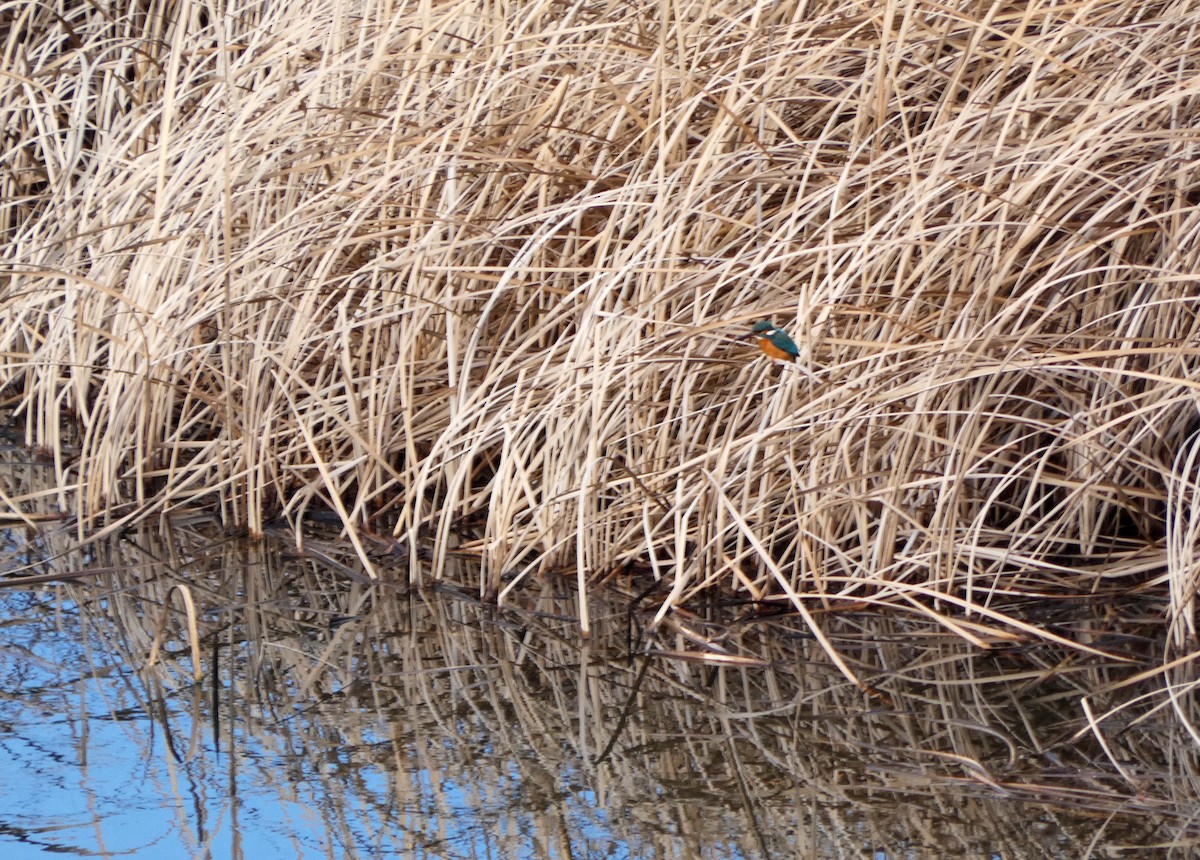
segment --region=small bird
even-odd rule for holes
[[[795,361],[799,356],[799,348],[789,335],[769,322],[763,320],[755,323],[749,336],[754,337],[760,350],[770,358],[790,362]]]

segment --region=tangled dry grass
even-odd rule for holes
[[[587,586],[618,571],[646,572],[671,585],[663,612],[717,586],[807,612],[822,600],[853,599],[940,618],[959,635],[982,642],[1004,630],[1051,636],[995,608],[998,600],[1107,589],[1161,588],[1172,600],[1164,616],[1178,645],[1194,639],[1197,515],[1200,174],[1200,2],[886,2],[520,3],[288,0],[228,7],[199,0],[151,0],[112,14],[95,4],[10,4],[3,16],[0,384],[31,445],[47,449],[58,470],[58,499],[86,532],[204,504],[255,533],[280,516],[297,527],[316,509],[334,510],[360,548],[372,531],[432,550],[435,571],[449,552],[478,555],[484,592],[501,596],[531,574],[564,570]],[[801,367],[774,367],[737,338],[761,317],[791,330],[802,350]]]

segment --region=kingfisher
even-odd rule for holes
[[[790,362],[797,360],[799,356],[799,348],[789,335],[766,320],[762,320],[755,323],[749,336],[754,337],[759,348],[763,353],[773,359]]]

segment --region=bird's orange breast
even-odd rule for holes
[[[769,338],[757,338],[756,340],[759,348],[763,353],[772,358],[787,361],[794,361],[794,356],[775,345]]]

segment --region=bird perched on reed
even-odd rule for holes
[[[799,348],[788,334],[767,321],[763,320],[755,323],[748,337],[754,337],[760,350],[772,359],[790,362],[795,361],[799,356]]]

